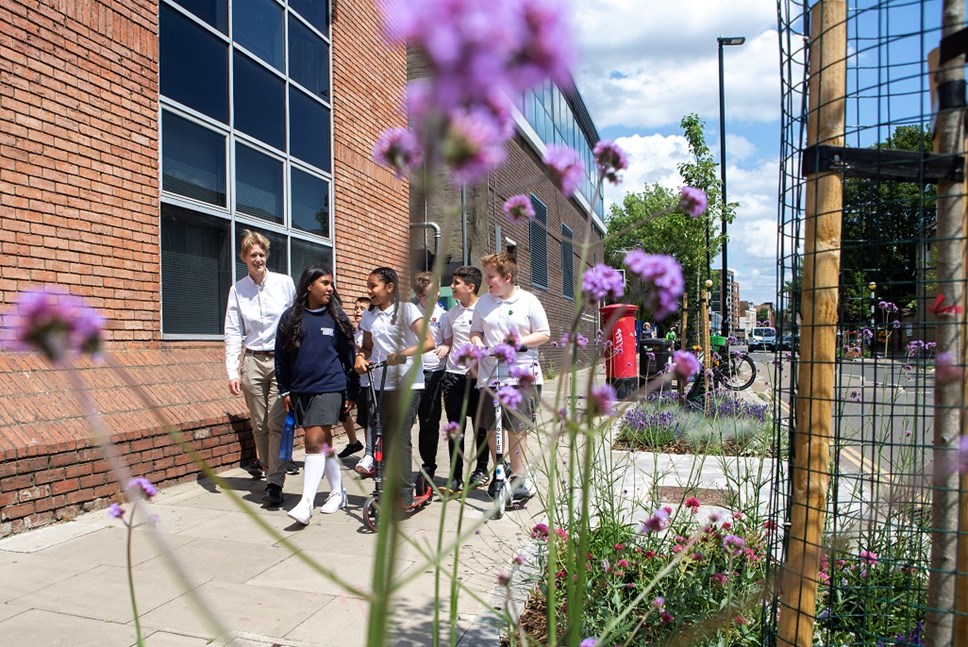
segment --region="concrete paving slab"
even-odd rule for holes
[[[292,554],[283,547],[205,538],[196,538],[178,548],[176,556],[184,571],[197,581],[217,580],[225,582],[234,582],[240,584],[263,572],[271,569],[278,563]],[[142,571],[166,571],[171,568],[170,561],[164,554],[136,565],[134,572],[139,575]]]
[[[336,583],[310,568],[301,560],[293,555],[271,568],[248,580],[245,584],[264,587],[283,588],[290,590],[324,594],[334,596],[347,595],[346,590]],[[371,591],[374,560],[373,554],[347,554],[339,552],[335,549],[327,552],[305,551],[306,555],[331,571],[337,577],[348,584],[366,593]],[[395,573],[402,573],[414,566],[414,561],[399,558],[395,566]]]
[[[229,629],[240,629],[266,636],[283,637],[332,600],[332,596],[248,584],[240,585],[234,583],[214,581],[205,584],[199,588],[199,592],[205,599],[209,607]],[[183,595],[142,615],[142,626],[158,629],[177,627],[183,634],[214,639],[216,632],[203,621],[189,596]]]
[[[309,644],[320,647],[361,647],[366,644],[367,625],[369,614],[369,604],[364,600],[347,596],[336,596],[326,605],[314,613],[293,630],[286,634],[285,639],[301,644]]]
[[[10,536],[0,541],[0,552],[31,553],[55,546],[96,531],[105,526],[104,524],[93,524],[63,523],[39,528],[31,532]]]
[[[210,641],[206,638],[182,635],[165,631],[156,631],[145,638],[145,643],[146,647],[209,647]]]
[[[132,620],[127,572],[125,568],[102,565],[32,592],[16,599],[17,605],[69,614],[116,623],[126,623]],[[139,612],[143,614],[181,596],[185,590],[172,573],[146,571],[141,573],[135,583],[136,596]]]
[[[277,540],[263,531],[250,517],[247,513],[236,511],[230,511],[185,529],[177,536],[186,540],[191,537],[200,537],[221,540],[268,545],[276,544]],[[303,527],[289,518],[284,513],[277,510],[269,514],[262,515],[262,519],[266,521],[269,525],[287,537]]]
[[[135,643],[136,634],[133,626],[39,609],[31,609],[0,622],[0,634],[5,645],[42,645],[46,647],[91,647],[122,646],[126,647]]]
[[[86,571],[99,567],[98,562],[77,559],[77,560],[44,556],[37,554],[10,554],[0,562],[0,582],[0,602],[8,602],[22,597]]]
[[[38,554],[53,558],[62,558],[66,560],[80,560],[120,567],[126,567],[127,528],[122,527],[108,527],[87,534],[77,539],[46,549]],[[161,538],[166,545],[160,547],[153,536],[154,530],[143,528],[133,530],[132,549],[132,563],[136,565],[176,548],[190,541],[191,537],[174,535],[161,532]]]
[[[19,614],[29,611],[28,608],[23,607],[12,604],[0,603],[0,622]]]

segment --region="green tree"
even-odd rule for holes
[[[917,298],[917,280],[927,280],[918,267],[926,263],[918,255],[926,232],[933,226],[936,213],[936,191],[934,185],[873,178],[848,178],[844,187],[841,269],[841,310],[846,321],[859,323],[867,321],[870,315],[870,291],[867,285],[872,281],[876,283],[875,295],[878,301],[891,301],[903,307]],[[898,127],[890,137],[874,146],[879,149],[930,152],[932,144],[929,129],[919,125]]]

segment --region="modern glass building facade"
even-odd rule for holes
[[[228,0],[159,0],[162,338],[221,338],[225,302],[230,285],[246,273],[236,248],[243,228],[261,232],[271,241],[269,269],[297,276],[311,262],[333,263],[333,137],[330,4],[328,0],[233,0],[230,7]]]

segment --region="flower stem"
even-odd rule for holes
[[[144,645],[139,613],[136,599],[132,559],[132,550],[133,522],[124,521],[127,528],[126,551],[126,567],[130,600],[131,604],[136,632],[137,644],[140,647]],[[138,501],[134,501],[132,509],[132,520],[138,507]]]

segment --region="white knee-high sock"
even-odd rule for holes
[[[342,481],[340,467],[338,459],[334,456],[331,456],[326,459],[325,468],[326,476],[332,491],[337,492],[342,490]]]
[[[305,454],[303,499],[308,499],[311,506],[313,503],[325,470],[326,460],[326,456],[322,454]]]

